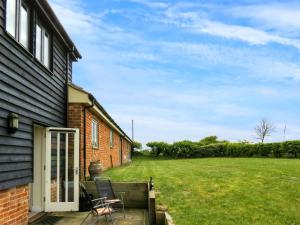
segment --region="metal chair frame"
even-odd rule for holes
[[[110,219],[112,224],[115,225],[114,221],[113,220],[112,213],[117,212],[110,206],[112,205],[108,202],[106,197],[103,197],[95,199],[91,199],[91,198],[87,191],[85,187],[82,183],[80,183],[80,187],[85,197],[85,198],[89,204],[90,208],[91,208],[89,213],[88,214],[81,223],[80,225],[83,225],[89,216],[89,215],[93,214],[95,216],[105,216],[106,221],[108,225],[109,225],[109,221],[107,217],[109,216]],[[106,214],[100,215],[96,209],[103,208],[104,208],[108,210],[108,215]]]
[[[122,204],[123,218],[126,218],[124,202],[124,193],[126,192],[114,192],[111,182],[109,178],[101,178],[97,177],[95,178],[94,179],[95,183],[99,198],[100,197],[105,197],[107,198],[106,202],[109,203],[111,204],[109,205]],[[107,187],[109,190],[105,193],[103,193],[103,187],[101,188],[100,180],[106,183]],[[120,194],[120,198],[116,197],[116,194],[114,193],[118,193]],[[115,202],[111,202],[114,200],[115,200]]]

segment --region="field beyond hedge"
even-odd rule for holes
[[[133,163],[128,166],[112,169],[105,172],[103,176],[110,177],[115,181],[147,181],[150,176],[154,176],[155,188],[158,193],[158,202],[167,205],[176,225],[196,225],[200,224],[229,225],[249,225],[258,224],[263,225],[270,224],[274,225],[285,224],[300,224],[300,159],[249,158],[209,158],[172,160],[156,159],[145,157],[133,158]]]

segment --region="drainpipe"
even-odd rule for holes
[[[86,137],[86,110],[90,108],[93,108],[95,103],[95,99],[93,97],[92,101],[92,105],[86,106],[84,108],[84,135],[83,133],[84,137],[83,135],[84,139],[83,137],[84,141],[84,180],[86,180],[86,166],[87,168],[86,163],[86,142],[87,144]]]

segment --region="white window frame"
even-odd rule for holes
[[[110,130],[110,148],[113,148],[114,146],[114,132],[111,128]]]
[[[99,146],[99,126],[98,121],[97,121],[93,119],[92,122],[92,133],[91,137],[92,141],[91,140],[92,144],[93,149],[94,148],[98,148]]]
[[[51,62],[50,59],[51,59],[50,55],[51,49],[50,50],[51,46],[50,40],[51,38],[49,33],[42,24],[42,23],[37,20],[36,24],[35,25],[35,30],[37,30],[37,26],[39,26],[41,29],[41,38],[40,42],[41,46],[39,46],[40,48],[40,57],[37,56],[37,42],[36,40],[35,43],[35,55],[36,59],[40,62],[47,68],[50,70],[50,66]],[[46,35],[48,38],[48,60],[49,61],[45,62],[45,39]],[[35,32],[35,39],[37,40],[37,32]]]
[[[15,24],[14,29],[14,33],[10,32],[8,29],[8,12],[7,8],[8,4],[8,1],[12,1],[10,0],[6,0],[5,27],[6,32],[12,37],[26,49],[29,50],[30,40],[30,9],[26,3],[22,0],[15,0],[16,4],[15,9],[15,18],[14,20]],[[21,9],[23,6],[26,11],[27,11],[27,41],[26,45],[23,45],[21,42]]]

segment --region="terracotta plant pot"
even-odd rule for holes
[[[93,180],[94,180],[95,177],[99,177],[101,175],[102,171],[102,166],[100,162],[101,161],[97,161],[93,162],[90,162],[90,164],[88,168],[88,170],[90,175],[90,179]]]

